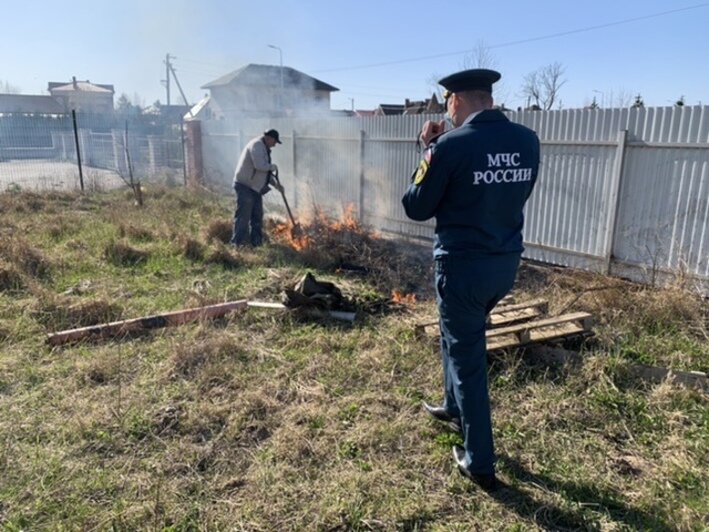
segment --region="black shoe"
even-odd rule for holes
[[[495,474],[474,474],[469,471],[465,464],[465,451],[462,447],[455,445],[457,446],[453,446],[453,457],[460,473],[472,481],[482,489],[488,492],[494,492],[497,488],[497,482]]]
[[[449,428],[455,432],[462,433],[461,422],[460,418],[451,415],[441,406],[430,405],[424,401],[423,405],[425,409],[433,418],[446,424]]]

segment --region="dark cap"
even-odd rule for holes
[[[282,143],[279,139],[279,134],[277,130],[273,129],[270,129],[264,132],[264,136],[268,136],[274,139],[275,139],[278,144],[282,144]]]
[[[492,93],[492,84],[501,79],[501,74],[493,70],[483,69],[472,69],[458,72],[445,77],[437,82],[450,92],[457,92],[479,90]]]

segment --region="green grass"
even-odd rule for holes
[[[582,345],[583,361],[577,366],[549,367],[520,352],[495,355],[489,371],[499,476],[505,487],[492,496],[478,490],[454,470],[449,449],[461,439],[424,416],[420,401],[441,399],[441,380],[437,342],[415,336],[413,324],[430,320],[436,311],[425,266],[401,267],[409,253],[367,240],[367,253],[347,248],[352,263],[367,257],[372,276],[349,278],[333,272],[337,241],[328,239],[328,248],[300,255],[276,242],[257,251],[234,253],[238,268],[207,262],[211,252],[224,250],[208,238],[210,224],[229,222],[232,204],[216,196],[159,188],[147,190],[145,209],[138,210],[126,192],[92,196],[0,194],[0,226],[11,229],[1,234],[0,258],[21,273],[24,285],[0,288],[0,524],[7,530],[214,530],[705,530],[709,496],[705,466],[709,458],[709,411],[705,392],[668,383],[651,384],[628,377],[630,364],[646,363],[690,370],[708,368],[707,303],[679,289],[652,290],[627,284],[609,290],[584,292],[589,286],[619,282],[579,272],[523,267],[516,290],[517,297],[548,297],[552,313],[573,301],[572,310],[590,310],[598,317],[597,336]],[[359,301],[360,317],[353,326],[312,321],[272,311],[252,310],[211,321],[116,339],[49,348],[43,338],[55,328],[100,320],[109,310],[127,318],[243,297],[277,301],[282,288],[309,269]],[[418,285],[418,304],[394,311],[378,304],[395,288]],[[147,254],[138,263],[110,260],[104,252],[112,241]],[[184,255],[186,238],[205,248],[204,257]],[[386,271],[396,256],[403,262]]]

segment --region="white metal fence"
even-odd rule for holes
[[[525,256],[539,261],[620,275],[644,282],[661,282],[678,275],[693,279],[704,293],[709,295],[709,106],[690,107],[509,112],[509,118],[536,130],[542,142],[542,158],[538,183],[526,209]],[[207,122],[202,123],[205,176],[212,183],[229,184],[242,146],[267,128],[279,129],[283,143],[272,152],[292,202],[300,212],[316,207],[336,213],[351,204],[364,222],[382,231],[428,240],[433,234],[433,224],[408,221],[399,202],[419,158],[414,140],[425,119],[441,119],[435,115],[382,117],[255,120]],[[266,203],[277,208],[279,198],[271,194]]]
[[[80,156],[83,180],[88,189],[105,189],[123,186],[131,171],[137,179],[184,183],[184,172],[181,122],[155,125],[142,123],[138,118],[127,120],[109,115],[76,114],[76,130],[71,114],[30,116],[13,114],[0,114],[0,191],[17,188],[32,190],[63,189],[68,190],[79,189],[80,181],[77,148]]]

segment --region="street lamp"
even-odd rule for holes
[[[592,91],[601,95],[601,107],[605,108],[605,95],[603,91],[601,91],[593,89]]]
[[[284,88],[283,83],[283,67],[282,50],[280,47],[270,44],[266,46],[278,50],[279,54],[280,68],[280,106],[283,111],[283,92]]]

